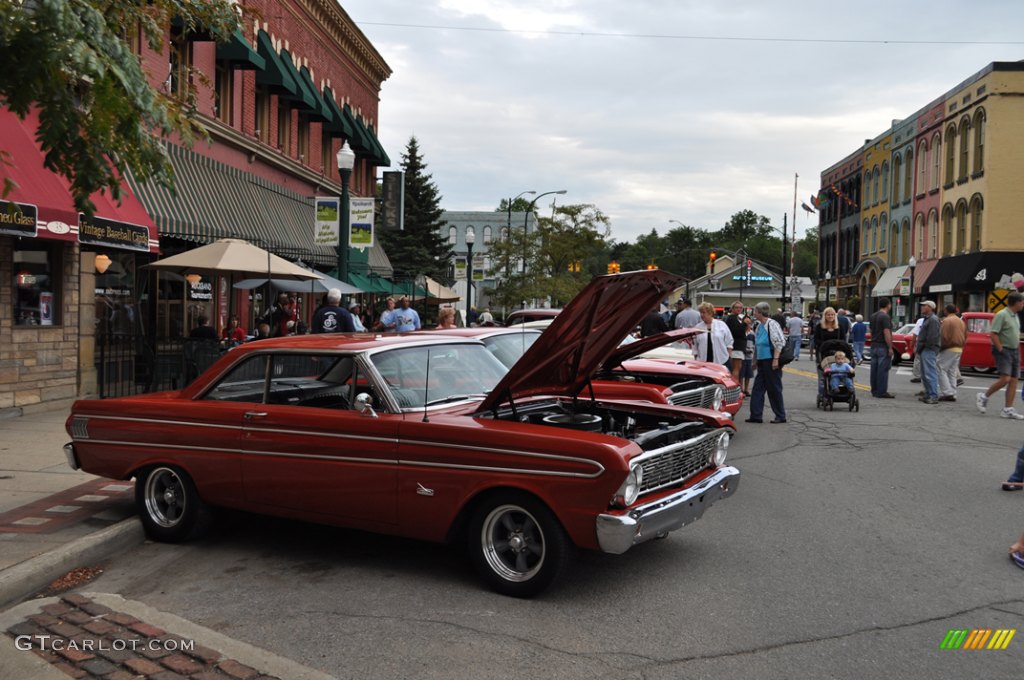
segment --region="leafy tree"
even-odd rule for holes
[[[0,9],[0,99],[14,113],[23,119],[32,107],[38,108],[40,122],[38,135],[49,169],[68,178],[77,209],[91,215],[90,193],[104,188],[116,199],[122,194],[119,178],[129,166],[141,181],[151,177],[168,184],[172,171],[160,140],[176,132],[186,142],[206,133],[196,116],[194,93],[183,98],[152,88],[125,36],[138,25],[152,50],[164,50],[165,32],[173,16],[180,18],[187,31],[202,30],[218,41],[226,41],[239,26],[238,6],[227,0],[49,0],[20,1],[1,0]],[[11,163],[0,140],[0,161]],[[11,189],[10,180],[5,183],[4,194]]]
[[[518,197],[512,201],[511,205],[512,209],[511,212],[527,212],[530,208],[530,200],[523,197]],[[495,211],[506,213],[509,211],[509,200],[503,198]]]
[[[816,229],[809,229],[803,238],[797,241],[794,262],[794,269],[795,275],[809,277],[813,279],[817,279],[818,263],[818,233]]]
[[[442,218],[441,197],[431,175],[426,172],[426,166],[420,153],[417,140],[414,135],[409,141],[401,163],[404,172],[405,182],[404,231],[382,232],[382,244],[389,256],[398,277],[412,277],[424,274],[436,279],[448,280],[448,267],[453,254],[446,237],[442,235],[442,228],[447,224]]]

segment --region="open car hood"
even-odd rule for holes
[[[616,368],[624,362],[669,343],[684,340],[705,332],[707,330],[691,328],[680,328],[671,330],[618,346],[603,364],[602,368],[609,370]]]
[[[569,303],[537,340],[512,367],[479,407],[480,412],[496,409],[501,403],[535,395],[577,396],[595,370],[616,351],[620,342],[655,305],[683,283],[683,277],[661,270],[643,270],[634,272],[596,277]]]

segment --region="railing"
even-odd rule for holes
[[[151,392],[180,389],[193,380],[222,355],[219,342],[209,340],[171,339],[154,340],[141,335],[113,333],[102,333],[96,336],[96,363],[98,396],[103,399]]]

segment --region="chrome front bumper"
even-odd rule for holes
[[[76,459],[73,443],[69,442],[62,447],[67,460],[68,465],[70,466],[72,470],[78,470],[80,467]]]
[[[714,502],[731,496],[739,486],[740,470],[726,465],[694,486],[646,505],[639,506],[622,515],[601,514],[597,516],[596,526],[599,545],[603,552],[618,554],[626,552],[630,547],[665,535],[699,519]]]

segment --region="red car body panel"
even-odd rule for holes
[[[995,369],[995,359],[992,353],[991,327],[995,314],[987,312],[964,312],[961,317],[967,327],[967,342],[964,348],[960,363],[961,367],[970,367],[983,370]],[[1021,358],[1024,362],[1024,343],[1020,343]]]

